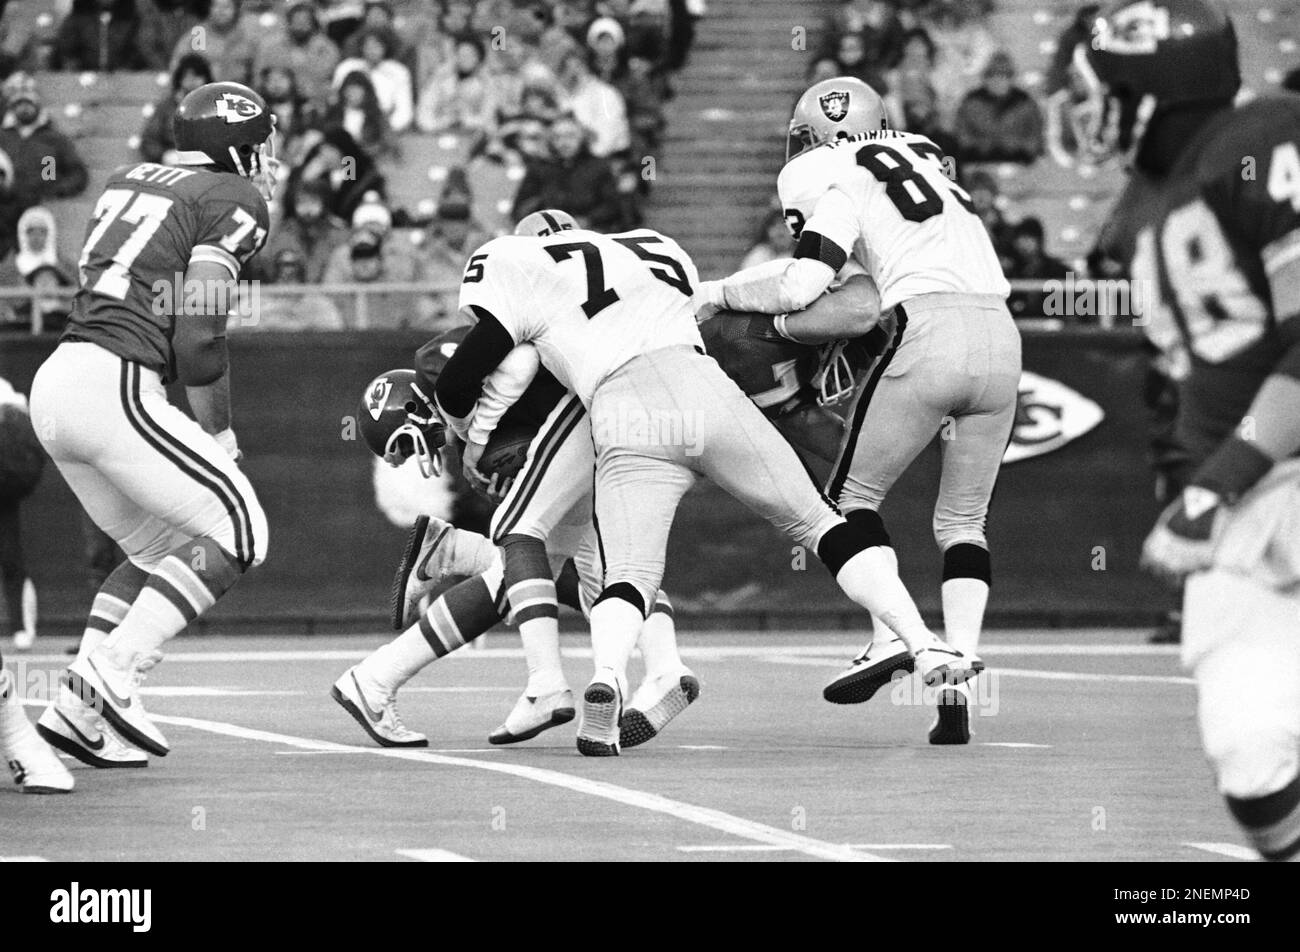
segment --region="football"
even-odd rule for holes
[[[528,449],[536,433],[530,430],[515,428],[507,428],[494,431],[479,461],[478,470],[489,478],[498,473],[504,478],[515,476],[522,469],[527,458]]]

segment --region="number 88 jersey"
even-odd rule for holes
[[[254,184],[237,174],[142,163],[115,171],[93,209],[79,263],[79,285],[64,340],[92,342],[126,359],[159,372],[166,381],[175,375],[171,343],[174,321],[185,297],[184,277],[191,263],[202,261],[219,264],[233,280],[266,239],[269,216],[266,202]]]
[[[882,311],[921,294],[940,292],[1007,295],[1010,290],[989,237],[964,190],[946,175],[943,152],[923,135],[883,129],[836,140],[800,154],[787,163],[778,177],[778,192],[788,222],[800,241],[799,256],[816,256],[838,271],[847,255],[857,259],[879,287]]]

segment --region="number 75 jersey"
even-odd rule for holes
[[[174,376],[174,356],[171,345],[176,314],[185,300],[184,277],[191,263],[208,262],[222,266],[233,283],[240,270],[264,243],[268,228],[268,205],[252,182],[234,174],[142,163],[120,169],[111,176],[92,213],[79,262],[79,286],[64,339],[94,342],[119,356],[159,372],[166,380]]]
[[[703,349],[692,300],[699,282],[697,268],[677,242],[648,228],[617,234],[605,235],[585,230],[567,230],[545,237],[503,236],[486,243],[470,257],[462,281],[459,304],[462,312],[493,315],[517,344],[532,341],[545,367],[588,407],[600,381],[633,358],[663,348],[682,345]]]
[[[946,175],[944,153],[923,135],[883,129],[827,143],[799,155],[786,164],[778,177],[778,193],[789,225],[801,241],[800,256],[813,254],[837,270],[852,256],[867,270],[879,289],[883,310],[924,293],[952,292],[1006,296],[1010,291],[991,241],[966,192]]]

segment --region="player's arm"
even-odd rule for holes
[[[859,231],[849,194],[833,186],[819,200],[801,232],[793,259],[778,259],[740,271],[725,279],[701,283],[696,308],[704,318],[721,309],[752,311],[774,314],[804,309],[824,293],[847,261]]]
[[[228,350],[226,337],[229,297],[225,290],[232,276],[226,267],[212,262],[193,260],[186,272],[185,287],[202,289],[200,294],[187,293],[181,310],[174,317],[173,345],[178,376],[187,389],[187,395],[195,418],[204,431],[214,435],[231,457],[238,457],[238,448],[231,427]]]
[[[535,378],[540,368],[540,357],[532,344],[524,343],[513,348],[483,382],[483,392],[472,413],[462,454],[462,473],[470,484],[498,502],[502,499],[514,477],[501,481],[497,473],[491,481],[478,469],[478,464],[494,430],[504,415],[520,398]]]
[[[790,443],[831,464],[837,460],[845,428],[844,420],[828,408],[817,405],[808,405],[788,414],[776,418],[773,422]]]
[[[470,317],[478,322],[461,343],[434,380],[426,369],[432,355],[426,352],[428,344],[417,353],[415,369],[422,392],[431,393],[443,418],[459,437],[466,438],[475,407],[483,394],[484,381],[502,362],[515,346],[516,342],[500,321],[488,309],[475,305],[469,305]]]
[[[788,339],[798,343],[817,344],[865,335],[877,326],[880,320],[880,296],[874,281],[867,274],[856,274],[839,286],[822,295],[805,309],[775,318],[774,325],[777,332]]]

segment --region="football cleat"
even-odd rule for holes
[[[933,745],[964,745],[969,743],[971,735],[968,690],[963,686],[957,687],[946,687],[939,692],[937,703],[937,719],[929,733],[929,743]]]
[[[367,692],[357,677],[355,667],[347,670],[332,686],[331,695],[361,726],[371,738],[383,747],[428,747],[427,736],[406,728],[397,710],[395,695],[383,696],[373,691]]]
[[[914,657],[916,670],[921,673],[924,684],[931,687],[942,685],[959,685],[978,675],[986,666],[975,654],[967,654],[955,649],[936,638],[934,643],[917,651]]]
[[[633,747],[645,743],[661,732],[666,725],[698,698],[701,684],[689,669],[683,667],[680,671],[643,682],[630,700],[620,722],[619,735],[620,747]]]
[[[74,788],[74,778],[54,752],[34,731],[19,699],[11,677],[7,671],[0,670],[0,758],[6,762],[16,783],[24,793],[37,794],[67,793]]]
[[[585,690],[581,724],[577,735],[577,747],[580,753],[589,757],[619,756],[619,724],[622,712],[623,689],[611,668],[598,669],[592,681]]]
[[[44,740],[56,749],[88,765],[103,769],[126,768],[143,768],[149,764],[146,753],[122,742],[92,710],[79,702],[66,687],[61,687],[59,703],[48,706],[37,722],[36,730]]]
[[[161,653],[132,656],[126,664],[121,664],[119,657],[101,647],[82,659],[75,660],[64,674],[62,682],[74,695],[100,712],[106,721],[130,744],[158,756],[166,756],[170,749],[165,737],[149,717],[138,696],[138,689],[147,672],[161,660]]]
[[[448,574],[448,561],[450,554],[444,544],[450,540],[451,525],[443,520],[422,515],[416,521],[408,537],[407,543],[394,578],[391,595],[391,619],[394,630],[404,631],[417,621],[425,598]]]
[[[856,704],[869,701],[880,688],[890,683],[898,671],[908,675],[915,670],[915,660],[900,637],[896,636],[888,642],[873,642],[823,689],[823,696],[826,701],[838,704]]]
[[[572,721],[576,715],[572,693],[567,687],[562,690],[538,696],[521,695],[506,720],[489,735],[489,743],[496,745],[512,744],[531,739],[549,729]]]

